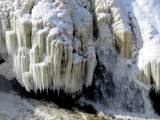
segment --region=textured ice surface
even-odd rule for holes
[[[160,29],[159,31],[160,24],[159,13],[160,5],[159,1],[155,0],[146,1],[144,0],[139,1],[137,0],[133,5],[135,15],[138,21],[138,23],[140,30],[143,42],[143,46],[139,53],[138,64],[139,70],[140,68],[140,72],[138,75],[139,80],[140,80],[146,84],[151,85],[153,85],[158,88],[160,87],[160,79],[159,75],[160,75],[159,65],[160,53],[159,55],[160,36]]]
[[[92,34],[93,28],[92,21],[92,17],[89,11],[79,5],[73,0],[60,0],[52,1],[48,0],[36,1],[31,0],[21,1],[14,0],[12,1],[1,1],[1,8],[0,13],[2,14],[0,19],[1,27],[0,37],[1,43],[6,44],[1,46],[6,48],[10,60],[13,64],[13,68],[17,79],[28,91],[32,90],[36,91],[39,89],[40,91],[46,89],[62,89],[67,92],[76,92],[82,90],[83,85],[87,86],[91,85],[94,68],[96,64],[95,52],[93,42],[93,38]],[[5,48],[0,53],[5,57]]]

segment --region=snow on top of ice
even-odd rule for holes
[[[143,7],[143,9],[148,16],[149,16],[150,22],[155,28],[159,33],[160,31],[160,14],[159,16],[160,12],[159,10],[160,8],[160,4],[159,0],[137,0],[137,2],[142,9]]]
[[[14,4],[10,5],[14,8],[11,12],[4,9],[4,11],[0,11],[0,15],[3,14],[7,11],[9,18],[6,18],[7,14],[2,16],[2,18],[11,19],[11,27],[12,35],[17,36],[17,39],[14,40],[15,47],[17,51],[12,55],[14,63],[13,64],[15,74],[16,73],[17,79],[21,84],[25,86],[28,91],[31,89],[37,90],[38,89],[42,90],[47,89],[54,84],[55,88],[53,89],[63,89],[67,92],[73,92],[78,91],[82,89],[83,84],[89,85],[88,83],[86,84],[83,79],[84,78],[91,83],[94,69],[95,65],[94,63],[95,57],[95,53],[94,46],[91,44],[93,27],[92,26],[92,16],[88,10],[89,6],[89,2],[87,0],[83,0],[81,4],[78,5],[76,1],[72,0],[22,0],[15,2],[17,0],[12,0]],[[7,30],[8,21],[6,19],[5,28],[3,38],[5,38],[5,33]],[[8,35],[7,39],[10,43],[11,36]],[[7,49],[9,52],[8,48],[12,48],[12,43]],[[83,64],[88,61],[91,64]],[[86,70],[87,71],[85,76],[83,73]],[[86,65],[88,69],[84,70]],[[45,71],[50,71],[50,74],[47,74],[48,72]],[[4,0],[3,0],[2,4],[5,4]],[[1,8],[8,8],[7,6],[3,7]],[[53,78],[54,82],[50,82]],[[42,83],[46,80],[45,84]],[[29,50],[25,49],[29,47]],[[34,83],[37,86],[33,86]],[[64,73],[65,77],[62,75]],[[79,67],[79,69],[75,68]],[[69,83],[71,80],[71,84]],[[79,84],[81,81],[81,85]],[[25,50],[21,49],[24,48]]]
[[[160,15],[159,17],[160,11],[160,2],[157,0],[139,0],[141,1],[137,0],[133,2],[133,6],[135,15],[138,21],[139,27],[140,25],[141,34],[144,44],[143,43],[143,48],[140,50],[139,55],[139,60],[138,65],[140,69],[144,69],[142,68],[149,63],[149,62],[154,61],[158,63],[159,62],[160,62],[160,26]]]
[[[160,60],[160,52],[159,54],[160,48],[160,14],[160,2],[157,0],[121,0],[117,0],[117,4],[120,3],[122,7],[123,13],[130,16],[132,19],[132,22],[136,25],[135,27],[139,28],[141,37],[139,37],[138,40],[139,43],[138,44],[140,50],[139,53],[138,63],[139,69],[143,69],[145,65],[154,60],[155,62],[159,62]],[[142,42],[141,43],[141,39],[142,37],[143,45],[144,46],[140,45]],[[136,33],[138,32],[137,30],[135,34],[139,35]],[[137,19],[134,19],[132,18],[136,18]],[[128,13],[129,11],[130,13],[130,14]]]
[[[124,9],[125,3],[126,5],[125,1],[115,0],[114,3],[114,4],[111,9],[113,10],[113,16],[116,16],[115,20],[115,24],[114,22],[113,26],[117,26],[118,29],[116,30],[121,30],[122,29],[126,31],[130,31],[129,21],[128,16],[128,12],[127,14],[128,10],[126,10],[126,6]],[[121,24],[122,23],[124,24]]]
[[[139,55],[139,60],[138,65],[141,70],[143,69],[145,65],[146,65],[152,61],[154,61],[157,65],[160,61],[160,35],[158,35],[154,36],[151,40],[145,42],[142,49],[140,50]]]
[[[83,59],[82,57],[75,53],[73,53],[74,64],[76,64],[80,63]]]
[[[62,13],[63,11],[64,10],[57,9],[57,8],[52,2],[47,0],[42,0],[44,1],[39,1],[37,5],[35,6],[34,7],[32,11],[32,18],[33,20],[37,20],[42,19],[44,22],[43,23],[45,26],[54,27],[54,26],[63,24],[63,21],[58,18],[57,15],[58,13]]]

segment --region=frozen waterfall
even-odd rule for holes
[[[0,12],[1,16],[0,23],[0,41],[1,49],[3,46],[7,50],[3,49],[0,53],[4,56],[7,52],[11,62],[13,63],[13,69],[16,74],[17,79],[28,91],[33,90],[36,92],[39,88],[40,91],[46,89],[60,90],[61,89],[69,93],[81,91],[83,87],[83,85],[88,86],[92,84],[92,78],[94,70],[96,63],[95,50],[93,42],[93,37],[92,33],[93,29],[92,20],[93,19],[90,13],[84,8],[79,5],[73,0],[67,0],[57,1],[53,2],[49,0],[35,1],[31,0],[21,1],[8,1],[2,0],[0,3],[2,6]]]

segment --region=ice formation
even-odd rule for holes
[[[84,85],[87,87],[92,84],[92,80],[94,69],[96,65],[96,55],[101,58],[105,65],[114,71],[114,62],[119,64],[124,60],[129,61],[131,60],[136,72],[134,79],[138,80],[150,86],[160,87],[160,83],[159,52],[159,29],[160,21],[159,23],[158,9],[160,5],[156,0],[151,0],[148,5],[145,0],[140,1],[136,0],[125,1],[115,0],[93,0],[89,1],[85,0],[0,0],[0,57],[6,58],[10,62],[13,64],[13,69],[16,75],[17,80],[29,91],[34,89],[34,91],[48,89],[58,90],[62,89],[68,93],[81,91]],[[153,12],[147,10],[153,8]],[[153,19],[155,15],[157,17]]]
[[[159,53],[160,49],[159,51],[160,40],[159,42],[160,37],[158,36],[156,36],[156,37],[149,41],[145,42],[144,46],[140,52],[139,63],[138,63],[140,70],[140,71],[137,76],[139,80],[143,82],[148,85],[153,85],[158,88],[160,87],[160,62],[159,57],[160,55]]]
[[[137,78],[141,81],[150,86],[153,86],[157,88],[160,88],[160,75],[159,60],[160,56],[159,51],[160,40],[159,19],[159,12],[160,4],[158,1],[154,0],[148,1],[148,2],[144,0],[140,1],[136,1],[138,2],[134,4],[134,8],[136,5],[137,9],[135,12],[136,18],[137,16],[138,23],[140,30],[143,42],[143,46],[139,53],[138,66],[140,70],[141,71],[137,74]],[[152,11],[149,11],[149,9],[152,9]],[[143,8],[143,9],[140,8],[144,7]]]
[[[137,1],[132,1],[106,0],[104,1],[96,0],[94,1],[95,9],[95,13],[98,27],[99,31],[99,37],[98,42],[103,41],[98,47],[102,50],[102,46],[106,43],[107,48],[115,48],[120,50],[120,57],[119,57],[117,62],[124,58],[132,61],[133,65],[136,67],[134,71],[136,71],[135,76],[136,74],[137,78],[129,78],[132,79],[137,79],[149,86],[153,86],[159,88],[160,88],[160,81],[159,56],[160,58],[159,51],[160,38],[159,35],[159,13],[158,9],[160,8],[160,5],[158,1],[154,0],[152,0],[148,2],[144,0],[140,1],[136,0]],[[108,57],[107,56],[111,57],[112,56],[108,54],[112,54],[114,53],[109,53],[109,49],[105,52],[106,48],[105,46],[104,46],[102,51],[106,53],[108,53],[104,56],[108,59]],[[153,12],[148,10],[153,9]],[[102,59],[104,59],[103,57],[99,55]],[[105,60],[101,60],[104,61],[105,64]],[[109,47],[112,46],[114,47]],[[127,75],[130,76],[132,75]]]
[[[136,0],[134,1],[104,0],[105,1],[98,0],[94,0],[93,3],[94,14],[98,31],[97,47],[96,51],[99,58],[100,57],[105,65],[110,66],[114,66],[111,61],[105,59],[112,59],[114,52],[113,48],[116,48],[116,54],[118,49],[120,52],[117,62],[123,61],[123,59],[131,59],[132,63],[135,67],[134,71],[137,72],[133,75],[137,77],[129,79],[137,79],[142,82],[149,86],[153,86],[159,88],[160,88],[159,65],[159,38],[160,40],[159,33],[159,11],[160,5],[158,1],[154,0],[148,1],[148,2],[144,0],[140,1]],[[153,12],[148,10],[153,9]],[[116,63],[119,64],[121,63]],[[132,75],[127,75],[130,76]]]
[[[0,12],[1,16],[0,21],[0,40],[0,44],[2,49],[0,52],[2,56],[7,52],[10,59],[13,63],[13,68],[16,75],[17,79],[28,91],[33,90],[36,92],[39,88],[40,91],[46,89],[55,89],[59,90],[62,89],[66,92],[70,93],[75,92],[82,90],[83,85],[87,86],[91,85],[93,73],[96,63],[95,51],[94,49],[92,31],[93,31],[92,18],[91,14],[84,8],[79,5],[73,0],[57,0],[53,1],[47,0],[36,1],[30,0],[21,1],[15,0],[10,1],[2,0],[0,3],[1,7]]]
[[[104,46],[104,49],[108,47],[111,48],[118,48],[120,51],[120,56],[123,58],[131,58],[132,46],[132,42],[131,27],[129,26],[129,22],[128,18],[123,12],[121,8],[116,4],[119,2],[109,0],[103,1],[99,0],[95,0],[94,6],[96,18],[97,26],[98,24],[99,38],[99,42],[103,40],[103,44],[99,45],[99,46],[103,46],[104,42],[105,44],[106,42],[106,46]]]
[[[131,28],[129,25],[129,21],[127,17],[124,14],[124,13],[120,7],[121,6],[117,6],[116,3],[112,3],[113,5],[111,11],[113,15],[113,21],[114,23],[112,24],[114,36],[115,36],[115,41],[118,48],[120,49],[121,55],[124,58],[129,58],[131,57],[132,43]]]

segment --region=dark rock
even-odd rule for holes
[[[5,62],[4,59],[0,59],[0,64],[1,64]]]
[[[92,114],[97,114],[97,110],[94,108],[92,104],[84,104],[84,105],[77,103],[75,106],[75,107],[84,112]]]
[[[0,91],[5,92],[10,92],[11,90],[11,88],[9,80],[8,80],[4,77],[0,75]]]
[[[62,90],[61,90],[58,92],[57,90],[53,91],[54,90],[48,90],[48,93],[47,90],[41,91],[40,93],[39,89],[36,94],[34,91],[32,91],[28,92],[24,87],[22,87],[16,79],[13,79],[11,82],[12,89],[17,92],[17,94],[21,96],[22,98],[26,97],[24,98],[30,98],[39,100],[43,100],[56,103],[58,106],[59,104],[59,107],[70,109],[72,109],[72,108],[77,100],[79,99],[81,95],[79,94],[77,94],[77,95],[73,97],[71,94],[67,94]]]
[[[152,87],[149,92],[149,97],[150,99],[154,109],[156,113],[160,115],[160,90],[157,90],[153,87]]]

